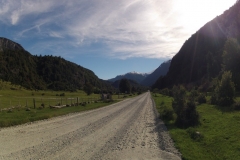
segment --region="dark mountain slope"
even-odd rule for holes
[[[10,40],[6,38],[2,37],[0,37],[0,51],[9,50],[24,50],[24,49],[21,45]]]
[[[145,86],[149,86],[153,85],[160,76],[162,76],[166,75],[169,69],[170,63],[171,65],[171,60],[164,62],[153,72],[144,79],[140,84],[144,85]]]
[[[186,84],[194,82],[199,82],[204,79],[209,79],[216,76],[221,70],[222,56],[224,45],[227,39],[231,37],[240,40],[240,2],[238,1],[235,5],[221,15],[209,22],[198,31],[194,34],[185,42],[180,50],[173,58],[170,66],[169,71],[166,76],[159,78],[153,86],[154,88],[156,87],[161,88],[170,87],[177,84]]]
[[[64,90],[73,90],[80,89],[87,83],[89,83],[100,90],[105,90],[112,89],[111,85],[104,81],[99,79],[93,72],[89,70],[71,62],[67,61],[61,57],[47,56],[33,56],[22,48],[19,44],[5,38],[0,38],[0,78],[6,81],[10,81],[12,83],[21,85],[26,88],[31,89],[41,89]]]
[[[150,88],[141,85],[136,82],[136,81],[129,79],[127,79],[129,82],[132,88],[132,92],[137,92],[146,91]],[[119,86],[121,79],[120,80],[116,80],[116,81],[112,83],[112,86],[116,88],[117,89],[119,89]]]
[[[18,44],[12,41],[5,38],[0,38],[0,79],[11,82],[14,84],[18,84],[28,88],[37,88],[37,86],[41,86],[43,82],[39,76],[38,75],[36,70],[37,66],[35,59],[31,54],[26,51]]]
[[[118,80],[125,79],[123,78],[127,79],[130,79],[137,82],[138,83],[140,83],[149,75],[145,73],[145,74],[134,72],[130,72],[128,73],[127,73],[123,75],[119,75],[114,78],[107,80],[113,82],[114,82]]]

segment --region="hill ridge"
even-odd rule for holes
[[[105,81],[98,78],[94,73],[94,72],[81,66],[74,63],[66,60],[60,57],[49,55],[41,56],[33,56],[28,52],[19,44],[13,41],[6,38],[0,37],[0,79],[11,82],[13,84],[20,85],[28,89],[36,89],[69,90],[73,91],[75,90],[82,89],[87,82],[96,88],[97,92],[114,89],[111,85]]]
[[[217,76],[220,72],[222,68],[222,55],[225,42],[229,38],[235,38],[240,40],[240,4],[238,0],[234,5],[227,10],[221,15],[208,22],[189,38],[182,46],[177,54],[173,58],[167,74],[163,77],[159,78],[153,86],[153,88],[159,88],[172,87],[173,85],[194,83],[200,85],[208,80]]]

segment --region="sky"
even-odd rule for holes
[[[8,38],[20,44],[33,55],[47,55],[60,56],[67,60],[75,63],[91,70],[101,79],[108,79],[130,72],[149,73],[153,71],[163,62],[172,58],[178,52],[185,41],[205,24],[228,9],[235,4],[236,0],[60,0],[0,0],[0,37]]]

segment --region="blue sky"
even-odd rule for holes
[[[133,71],[144,73],[150,72],[157,68],[162,62],[172,58],[177,53],[184,42],[201,27],[210,20],[221,14],[235,3],[237,0],[135,0],[36,0],[0,0],[0,36],[8,38],[19,43],[28,51],[34,55],[49,55],[60,56],[66,59],[91,70],[101,79],[109,79],[121,74]]]

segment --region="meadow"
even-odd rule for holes
[[[105,106],[110,104],[115,103],[125,98],[127,98],[134,95],[112,95],[112,100],[104,101],[101,100],[100,94],[92,94],[88,96],[84,91],[78,90],[77,92],[57,91],[47,91],[26,90],[20,86],[14,85],[14,86],[9,83],[4,82],[4,86],[1,87],[0,92],[0,127],[7,127],[35,121],[40,120],[46,119],[57,116],[65,115],[71,113],[84,111],[94,109]],[[68,107],[60,108],[52,108],[49,106],[63,106],[63,105]]]
[[[182,159],[187,160],[216,160],[231,159],[233,160],[240,159],[240,111],[237,111],[230,108],[224,108],[214,105],[210,105],[209,102],[197,106],[197,110],[200,116],[200,122],[201,124],[196,127],[191,127],[186,129],[182,129],[175,126],[174,120],[164,120],[167,127],[171,136],[174,141],[177,148],[182,154]],[[153,94],[157,109],[161,115],[162,111],[163,113],[164,108],[172,109],[172,97],[165,96],[160,94]],[[236,97],[236,101],[240,102],[240,97]],[[210,97],[207,97],[208,102]]]

